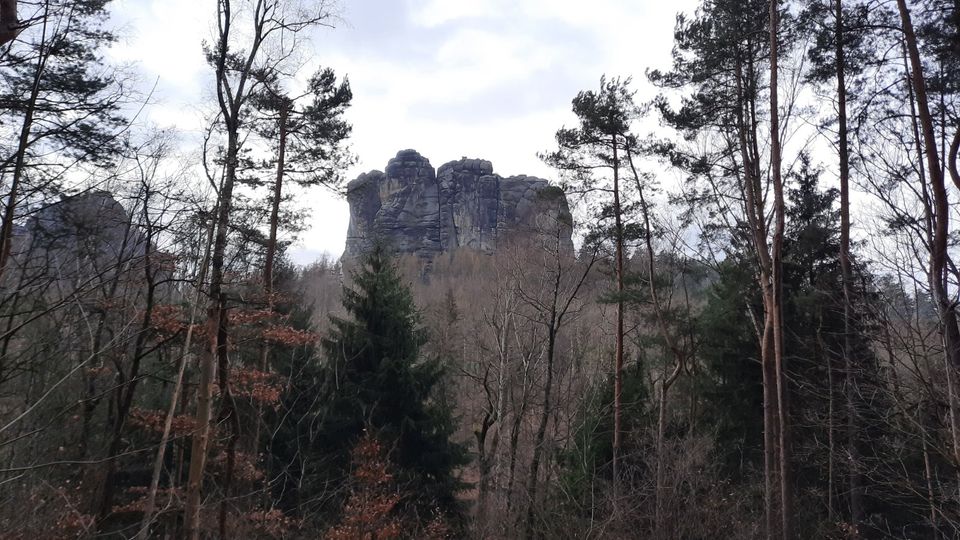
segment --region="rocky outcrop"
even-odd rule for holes
[[[64,196],[58,201],[44,207],[34,214],[25,224],[25,232],[29,234],[35,248],[41,248],[47,251],[65,251],[85,257],[106,257],[131,256],[142,253],[144,238],[132,223],[132,219],[125,208],[107,191],[97,190],[70,196]]]
[[[146,249],[146,236],[122,204],[107,191],[92,191],[64,197],[37,210],[15,231],[12,252],[13,265],[26,275],[36,278],[42,275],[66,281],[97,276],[105,282],[117,273],[127,273],[136,279],[142,278],[141,262]]]
[[[362,174],[348,185],[347,198],[351,209],[344,258],[356,258],[378,240],[400,253],[412,254],[428,259],[440,253],[467,248],[493,253],[499,243],[512,236],[536,233],[554,235],[559,232],[563,249],[573,251],[571,238],[572,220],[564,192],[543,179],[523,175],[504,178],[494,172],[490,161],[465,158],[442,165],[436,172],[427,159],[414,150],[401,150],[387,165],[385,170]]]

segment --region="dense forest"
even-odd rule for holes
[[[213,33],[203,46],[211,83],[204,96],[205,125],[188,160],[179,154],[184,134],[147,127],[137,116],[151,98],[136,88],[132,66],[111,64],[104,52],[116,42],[108,0],[0,0],[0,538],[684,538],[960,538],[960,270],[957,265],[960,188],[960,3],[944,0],[703,0],[693,11],[677,14],[670,65],[623,66],[645,80],[596,72],[597,86],[572,95],[571,123],[556,127],[555,145],[538,153],[571,205],[574,223],[540,220],[535,231],[502,239],[494,253],[463,249],[431,257],[398,256],[384,240],[358,259],[294,265],[289,242],[306,228],[301,193],[322,188],[342,194],[352,164],[349,80],[329,66],[306,70],[312,31],[337,32],[336,5],[320,0],[215,0]],[[654,99],[638,99],[640,83],[656,89]],[[562,241],[572,225],[575,248]]]

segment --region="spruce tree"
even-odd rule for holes
[[[748,481],[753,471],[763,469],[763,421],[755,412],[763,407],[762,376],[760,366],[760,352],[756,338],[755,317],[762,309],[762,300],[755,286],[754,265],[747,247],[743,246],[738,251],[734,251],[718,266],[715,281],[707,292],[706,303],[697,322],[700,341],[700,358],[706,369],[700,373],[698,383],[704,403],[704,424],[713,426],[716,431],[716,451],[723,470],[735,482]]]
[[[456,510],[456,494],[462,487],[455,470],[468,463],[465,448],[451,440],[456,425],[449,409],[440,407],[434,399],[437,385],[444,373],[438,360],[423,357],[420,350],[427,337],[419,326],[420,318],[410,292],[384,249],[376,246],[352,275],[353,286],[343,288],[343,304],[350,318],[332,318],[332,332],[321,342],[325,357],[325,394],[320,433],[321,444],[340,458],[334,468],[342,467],[350,449],[369,430],[390,449],[390,457],[397,467],[397,481],[405,492],[414,494],[414,500],[407,501],[409,508],[425,518],[435,507],[447,512]]]

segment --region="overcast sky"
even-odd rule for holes
[[[340,0],[338,27],[316,33],[307,57],[311,64],[329,66],[349,78],[355,98],[347,116],[353,127],[351,147],[360,160],[348,176],[383,167],[399,149],[415,148],[436,166],[463,156],[488,159],[500,175],[529,174],[550,178],[553,173],[538,160],[536,153],[552,147],[555,129],[574,122],[569,103],[578,90],[596,88],[601,75],[634,76],[641,99],[651,95],[643,73],[649,67],[667,67],[676,12],[693,10],[693,0],[637,0]],[[210,37],[215,6],[212,0],[116,0],[113,4],[114,18],[122,27],[122,39],[111,51],[115,59],[134,63],[150,87],[156,81],[153,103],[144,114],[150,122],[194,134],[201,125],[199,104],[211,95],[212,77],[201,55],[201,42]],[[312,209],[311,225],[291,252],[298,263],[310,262],[325,251],[338,257],[343,249],[348,217],[346,202],[318,189],[302,202]]]

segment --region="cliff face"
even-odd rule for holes
[[[118,201],[108,191],[92,191],[73,196],[65,196],[58,201],[43,208],[27,221],[24,231],[34,243],[34,249],[42,249],[52,253],[66,252],[73,256],[80,255],[86,257],[132,257],[143,252],[144,235],[132,223],[132,218]]]
[[[62,294],[77,287],[109,289],[106,284],[115,279],[122,279],[116,283],[139,282],[143,279],[147,237],[145,232],[119,201],[106,191],[91,191],[63,197],[37,210],[14,231],[10,270],[5,276],[8,284],[15,284],[23,278],[40,283],[46,280],[57,285],[48,289]],[[152,249],[154,265],[162,259],[173,260],[158,250]],[[158,268],[154,271],[157,282],[163,282],[169,271]],[[81,302],[94,301],[97,296],[85,294]]]
[[[573,251],[571,237],[572,220],[564,193],[543,179],[521,175],[504,178],[494,173],[491,161],[467,158],[446,163],[435,171],[427,159],[414,150],[401,150],[388,164],[384,172],[372,171],[361,175],[347,186],[347,198],[351,208],[344,258],[358,257],[378,239],[398,252],[430,258],[437,254],[465,247],[490,253],[496,250],[498,242],[517,234],[561,234],[562,249]]]

